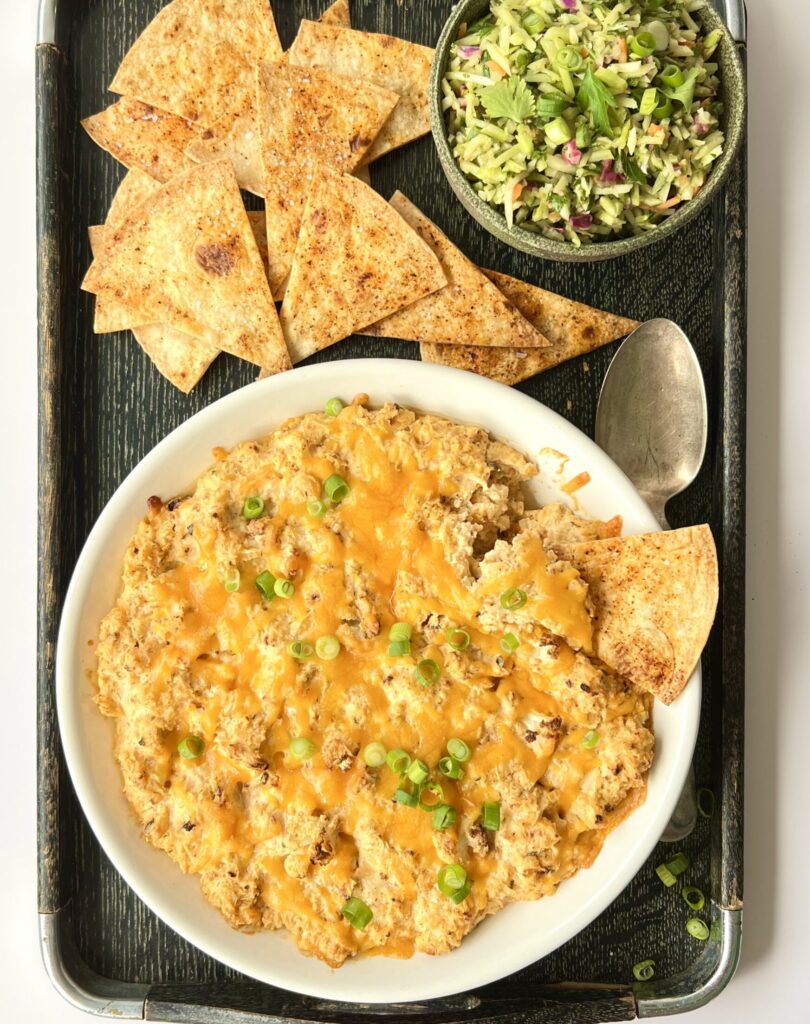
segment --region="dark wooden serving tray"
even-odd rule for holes
[[[185,398],[157,374],[130,336],[93,336],[92,298],[78,289],[90,258],[86,226],[102,222],[123,168],[89,141],[78,121],[112,102],[105,88],[127,47],[159,8],[162,0],[43,0],[37,70],[40,429],[40,603],[38,645],[39,841],[39,909],[43,954],[51,978],[65,997],[93,1014],[139,1019],[240,1024],[284,1021],[563,1022],[622,1020],[694,1008],[714,997],[733,975],[739,953],[742,899],[742,804],[746,215],[745,151],[741,153],[719,198],[675,236],[625,259],[586,265],[546,263],[509,249],[481,231],[458,205],[444,179],[429,137],[383,159],[372,170],[373,185],[386,197],[399,186],[477,263],[536,282],[576,299],[642,320],[660,315],[678,321],[695,344],[705,376],[711,413],[708,456],[699,478],[670,508],[673,526],[710,521],[721,553],[722,583],[719,614],[704,659],[704,699],[695,764],[698,783],[716,791],[719,810],[681,845],[693,864],[690,874],[711,896],[712,939],[699,944],[684,931],[684,904],[661,886],[652,868],[673,849],[661,847],[612,906],[573,940],[521,973],[468,994],[424,1004],[362,1006],[307,999],[251,981],[206,956],[167,928],[136,898],[102,853],[77,804],[60,751],[54,700],[54,655],[62,599],[81,545],[108,498],[130,469],[167,433],[201,407],[253,379],[255,368],[221,355],[194,394]],[[600,384],[615,345],[529,380],[520,388],[591,433]],[[351,0],[354,25],[433,44],[451,8],[450,0]],[[353,337],[314,358],[325,361],[369,354],[418,359],[417,345]],[[299,17],[318,15],[328,0],[272,0],[283,43],[290,44]],[[742,0],[716,0],[744,54],[745,26]],[[630,966],[647,956],[657,960],[656,981],[634,984]]]

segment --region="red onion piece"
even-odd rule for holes
[[[565,143],[561,150],[561,154],[564,160],[568,163],[575,166],[580,162],[582,155],[581,151],[576,147],[576,143],[573,139]]]
[[[468,59],[481,56],[482,52],[481,48],[477,46],[463,45],[458,47],[459,51],[464,57]]]
[[[573,228],[581,230],[591,228],[593,221],[593,217],[589,212],[584,214],[576,214],[570,218],[570,223]]]

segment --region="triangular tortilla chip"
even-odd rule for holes
[[[555,546],[559,558],[573,563],[589,586],[589,596],[595,612],[594,649],[604,664],[669,705],[683,690],[696,665],[707,640],[714,619],[718,598],[718,574],[716,550],[709,526],[701,525],[672,531]]]
[[[431,249],[440,261],[448,282],[444,288],[364,330],[364,334],[415,341],[460,345],[546,347],[549,342],[447,237],[401,193],[396,192],[390,203]]]
[[[192,162],[185,154],[186,147],[203,134],[204,129],[180,117],[139,101],[124,97],[104,110],[85,119],[81,123],[94,142],[128,168],[138,168],[162,182],[190,167]]]
[[[255,93],[245,97],[236,109],[213,123],[201,136],[190,141],[185,155],[187,160],[200,163],[223,158],[231,160],[240,187],[259,196],[264,196],[264,174],[257,126]],[[318,18],[319,22],[351,27],[348,0],[337,0]],[[288,63],[288,51],[279,59],[283,63]],[[274,297],[282,297],[275,290]]]
[[[189,393],[202,377],[220,349],[160,323],[132,327],[132,334],[158,370],[164,376],[176,387],[184,393]],[[101,253],[106,226],[90,226],[89,231],[91,249],[94,255]]]
[[[242,101],[253,94],[256,64],[261,60],[277,60],[282,51],[269,3],[265,0],[172,0],[153,19],[125,56],[110,86],[111,91],[133,98],[206,126],[239,107]]]
[[[304,213],[300,234],[281,313],[281,321],[293,362],[297,362],[446,284],[439,262],[429,248],[384,199],[353,176],[322,171],[314,181]]]
[[[335,0],[321,15],[318,19],[319,23],[336,25],[340,27],[351,28],[350,10],[348,0]]]
[[[258,119],[264,174],[268,237],[269,281],[275,295],[289,274],[307,196],[314,176],[320,168],[349,173],[353,171],[367,151],[398,101],[397,93],[316,68],[304,68],[282,64],[261,64],[258,76]]]
[[[550,348],[492,349],[477,347],[423,344],[420,351],[423,361],[465,369],[507,384],[516,384],[554,366],[623,337],[639,326],[639,322],[596,309],[503,274],[485,270],[485,274],[518,309],[550,342]]]
[[[269,369],[283,370],[290,365],[262,262],[230,163],[223,161],[199,166],[171,180],[135,209],[106,241],[83,286],[107,298],[116,298],[131,310],[135,323],[165,323]]]
[[[264,196],[264,178],[261,160],[261,149],[257,126],[255,96],[244,96],[238,108],[213,123],[202,136],[192,141],[186,150],[186,156],[191,162],[204,163],[226,158],[232,163],[239,187],[259,196]]]
[[[401,99],[364,159],[366,163],[428,132],[430,128],[428,109],[428,84],[434,51],[430,48],[386,35],[370,33],[303,20],[289,52],[291,64],[308,67],[320,67],[359,81],[366,81],[398,93]]]

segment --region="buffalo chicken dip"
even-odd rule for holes
[[[301,950],[336,966],[364,951],[398,957],[450,951],[483,919],[511,902],[551,896],[563,880],[592,863],[610,830],[642,800],[654,749],[650,696],[609,670],[593,653],[593,614],[587,585],[572,564],[555,556],[555,547],[615,536],[621,524],[585,521],[560,504],[528,509],[523,486],[538,470],[525,456],[480,429],[391,405],[371,411],[362,397],[349,406],[334,398],[323,411],[289,421],[265,438],[220,451],[189,495],[164,501],[154,496],[125,556],[120,596],[102,624],[98,648],[97,706],[116,721],[115,751],[125,791],[145,839],[199,878],[203,894],[239,930],[287,929]]]

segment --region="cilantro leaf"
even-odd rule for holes
[[[608,87],[595,76],[592,68],[588,68],[577,93],[577,100],[580,107],[583,111],[589,111],[592,124],[602,135],[611,136],[612,131],[607,108],[615,109],[617,105],[616,99]]]
[[[627,155],[621,157],[622,170],[627,178],[635,183],[647,185],[647,177],[641,169],[636,161]]]
[[[684,107],[686,111],[690,111],[694,100],[694,95],[697,77],[699,73],[698,68],[692,68],[687,73],[682,84],[673,90],[665,90],[665,93],[669,99],[680,102]]]
[[[481,101],[488,115],[493,118],[505,117],[519,123],[523,122],[534,113],[534,101],[525,81],[515,76],[500,79],[496,84],[484,88],[481,94]]]

